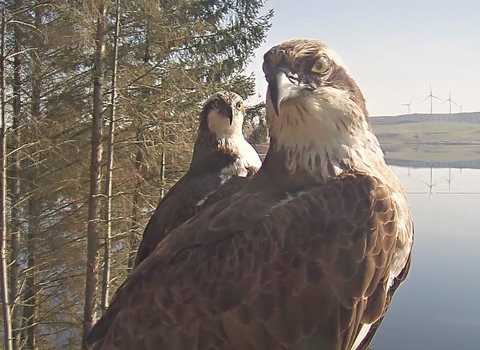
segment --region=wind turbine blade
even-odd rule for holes
[[[439,100],[440,100],[442,99],[436,96],[431,95],[433,96],[430,97],[435,98]]]
[[[455,101],[451,100],[450,100],[453,104],[457,105],[457,103]]]
[[[440,104],[443,104],[449,101],[448,99],[444,101]]]
[[[430,96],[429,94],[426,98],[421,101],[422,102],[423,102],[429,98],[430,98]]]

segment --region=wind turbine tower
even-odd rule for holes
[[[452,168],[449,168],[449,175],[448,179],[444,177],[443,178],[447,181],[449,186],[448,185],[449,192],[451,189],[451,185],[453,177],[452,174]]]
[[[431,114],[433,114],[433,100],[434,98],[440,100],[442,100],[439,97],[435,96],[432,94],[432,89],[430,84],[430,93],[424,100],[420,101],[423,102],[429,98],[430,98],[431,110]]]
[[[433,187],[434,187],[439,183],[433,183],[433,167],[430,167],[430,183],[428,183],[424,181],[421,182],[425,183],[429,188],[429,199],[430,199],[433,193]]]
[[[451,97],[451,93],[449,90],[449,98],[443,102],[442,103],[442,104],[448,102],[449,102],[449,112],[451,115],[451,111],[452,103],[456,105],[458,104],[452,100]]]
[[[409,103],[404,103],[400,105],[405,106],[409,107],[408,108],[408,113],[409,115],[411,111],[410,108],[411,104],[414,98],[412,98]]]

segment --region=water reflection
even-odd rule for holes
[[[390,166],[402,182],[409,194],[419,195],[424,194],[431,197],[437,195],[448,195],[461,194],[480,195],[480,169],[437,168],[416,168],[408,167]]]
[[[480,176],[480,169],[407,168],[392,166],[392,168],[403,183],[408,193],[415,221],[415,241],[412,269],[408,279],[400,288],[385,319],[372,344],[373,350],[476,350],[480,349]]]

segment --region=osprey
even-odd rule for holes
[[[214,94],[206,102],[200,114],[200,122],[191,163],[187,172],[167,193],[161,200],[144,231],[142,241],[137,252],[134,267],[138,265],[154,251],[159,242],[163,239],[175,228],[209,205],[223,198],[229,197],[245,185],[261,166],[261,161],[255,150],[244,138],[242,132],[245,110],[242,97],[233,92],[220,91]]]
[[[270,140],[269,149],[262,166],[244,188],[231,197],[215,203],[174,230],[132,274],[118,290],[107,312],[92,329],[87,340],[99,349],[240,350],[353,350],[366,349],[388,308],[394,293],[409,271],[413,238],[413,224],[405,192],[399,181],[386,165],[379,143],[371,129],[362,93],[338,56],[324,43],[314,40],[291,40],[275,46],[265,54],[263,67],[268,83],[266,103]]]

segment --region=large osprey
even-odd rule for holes
[[[406,195],[399,181],[386,165],[379,143],[371,129],[362,93],[337,55],[326,44],[313,40],[291,40],[275,46],[265,54],[263,68],[268,82],[267,119],[271,138],[268,152],[260,170],[244,188],[230,198],[217,202],[174,230],[134,272],[118,290],[106,314],[93,328],[88,338],[89,343],[98,341],[98,349],[241,350],[365,350],[383,318],[398,285],[406,278],[410,266],[413,235],[413,224]]]
[[[144,231],[142,241],[138,250],[134,265],[136,267],[155,250],[156,246],[175,228],[209,205],[232,195],[245,185],[261,166],[261,160],[252,146],[244,139],[242,131],[245,111],[243,100],[239,95],[233,92],[220,91],[214,94],[206,102],[200,114],[200,122],[191,163],[187,172],[167,193],[161,200]]]

